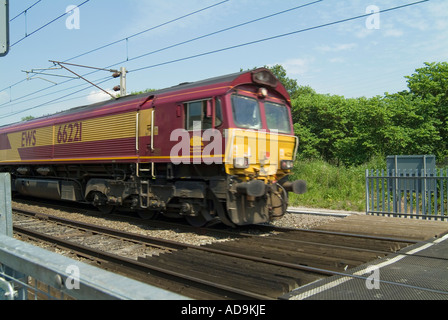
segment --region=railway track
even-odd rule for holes
[[[346,270],[388,255],[415,242],[407,240],[375,237],[320,231],[274,228],[263,226],[256,227],[271,232],[269,236],[261,236],[251,233],[232,230],[210,230],[201,232],[226,234],[229,240],[201,246],[188,244],[140,235],[31,212],[15,210],[14,231],[22,236],[47,242],[90,260],[107,269],[123,273],[144,282],[163,287],[175,292],[197,299],[275,299],[290,291],[306,284],[326,277],[345,272]]]
[[[14,233],[20,237],[46,243],[64,250],[66,254],[79,257],[91,261],[99,266],[108,270],[120,273],[146,283],[166,288],[172,291],[198,299],[215,299],[219,298],[240,299],[261,299],[266,297],[215,284],[180,273],[174,272],[140,262],[138,256],[150,256],[164,252],[172,252],[183,249],[185,245],[166,240],[142,236],[89,224],[72,221],[44,214],[14,209]]]

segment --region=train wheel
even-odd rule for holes
[[[96,206],[96,207],[101,213],[106,214],[112,214],[115,210],[115,206],[109,205],[98,205],[100,206]]]
[[[210,224],[218,219],[216,216],[216,205],[214,201],[211,197],[210,194],[207,198],[207,208],[202,208],[199,215],[195,216],[186,216],[186,219],[189,224],[193,226],[198,228],[203,227]]]
[[[137,214],[141,219],[147,220],[151,220],[155,218],[157,214],[153,211],[143,210],[139,210],[138,209]]]
[[[208,222],[206,218],[201,215],[199,216],[187,216],[186,219],[189,224],[194,227],[200,228],[205,226]]]
[[[107,197],[103,194],[100,192],[94,192],[93,195],[93,199],[92,203],[98,210],[104,214],[111,214],[115,210],[115,206],[108,204],[107,203]]]

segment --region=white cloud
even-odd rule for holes
[[[394,29],[386,29],[384,35],[387,37],[400,37],[404,35],[404,32],[402,30]]]
[[[307,73],[310,68],[310,65],[314,62],[314,58],[298,58],[294,59],[289,59],[279,64],[281,65],[285,68],[288,74],[293,75],[298,75],[302,76]]]
[[[326,52],[337,52],[351,50],[357,47],[357,44],[353,43],[349,43],[347,44],[339,44],[331,46],[328,45],[319,47],[318,49],[321,51]]]
[[[329,61],[332,63],[344,63],[347,61],[343,58],[342,58],[334,57],[336,58],[331,58]]]
[[[428,10],[429,14],[428,15],[429,17],[433,17],[432,22],[436,30],[443,30],[443,31],[447,30],[448,26],[448,18],[447,20],[448,12],[448,2],[446,1],[440,1],[439,3],[435,2],[436,3],[431,3]]]
[[[355,35],[356,37],[361,39],[366,38],[366,37],[372,35],[375,31],[379,31],[378,30],[372,29],[362,28],[358,28],[358,29],[355,33]]]
[[[9,94],[7,92],[3,91],[1,92],[0,93],[0,103],[8,102],[10,99]]]
[[[354,35],[359,39],[364,39],[370,36],[377,35],[381,35],[387,37],[400,37],[404,35],[404,31],[400,28],[395,27],[394,24],[390,23],[382,23],[379,25],[379,29],[369,29],[365,27],[358,26],[353,29]],[[403,27],[403,23],[399,23],[399,25]]]
[[[102,91],[98,90],[99,91],[91,91],[88,96],[87,98],[88,102],[92,104],[95,103],[106,101],[111,99],[111,96]],[[106,90],[106,91],[115,96],[117,94],[112,90]]]
[[[448,1],[444,0],[434,0],[420,6],[416,6],[407,10],[402,14],[397,14],[394,18],[396,23],[400,24],[400,28],[413,31],[420,31],[424,32],[437,31],[443,31],[445,32],[448,25]]]
[[[181,0],[159,1],[137,0],[128,0],[130,9],[132,7],[132,15],[128,20],[129,24],[123,31],[123,36],[125,36],[158,26],[156,32],[145,33],[143,35],[158,38],[163,38],[168,35],[172,36],[178,33],[182,30],[193,28],[200,31],[205,22],[215,21],[222,18],[220,14],[223,6],[219,5],[213,8],[192,14],[192,13],[203,9],[214,4],[204,0],[191,0],[187,1]],[[181,19],[175,20],[183,16],[187,16]]]

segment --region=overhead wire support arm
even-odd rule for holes
[[[72,66],[85,68],[98,70],[103,71],[105,71],[113,73],[119,72],[118,70],[114,69],[109,69],[94,67],[82,65],[65,62],[64,62],[49,60],[49,62],[56,64],[62,67],[64,67],[61,65],[68,65]]]
[[[169,21],[162,23],[158,25],[126,37],[94,49],[83,53],[66,60],[64,61],[70,61],[92,53],[110,46],[121,42],[125,40],[130,40],[130,39],[140,35],[175,22],[180,20],[194,15],[216,7],[229,2],[231,0],[224,0],[220,2],[195,11],[184,15]],[[19,16],[24,14],[26,10],[29,10],[35,6],[43,0],[37,0],[34,4],[23,11],[10,21],[17,19]],[[24,79],[20,81],[4,88],[5,89],[0,89],[0,92],[7,90],[17,85],[28,80]],[[78,5],[78,8],[90,1],[88,0]],[[126,62],[130,59],[128,56],[126,61],[120,62],[114,65]],[[32,93],[31,95],[36,94],[41,92],[41,90]],[[70,79],[62,83],[73,80]],[[121,94],[121,96],[125,96],[127,94]],[[23,98],[23,96],[17,99]],[[36,32],[40,30],[36,30]]]
[[[53,81],[50,81],[46,79],[38,77],[37,78],[33,78],[29,76],[30,74],[37,75],[43,75],[48,76],[65,78],[74,79],[78,79],[78,77],[69,76],[63,75],[54,74],[46,73],[46,71],[60,70],[63,68],[41,68],[39,69],[32,69],[29,71],[22,70],[22,72],[26,73],[27,75],[27,80],[31,80],[39,78],[44,80],[47,81],[54,83]]]
[[[95,87],[110,96],[114,99],[118,99],[116,97],[102,88],[75,72],[64,66],[64,64],[72,66],[82,67],[86,68],[99,70],[117,73],[120,71],[116,70],[107,69],[92,67],[74,64],[50,60],[50,62],[55,63],[53,64],[58,65],[62,68],[66,70]]]
[[[77,79],[77,77],[68,76],[62,75],[51,74],[47,73],[39,72],[34,71],[34,69],[30,71],[22,71],[28,74],[33,73],[31,74],[42,75],[58,77],[74,79]]]

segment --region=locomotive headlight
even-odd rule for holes
[[[291,160],[282,160],[281,163],[281,169],[284,170],[291,170],[293,168],[294,162]]]
[[[258,96],[261,98],[266,98],[268,95],[268,90],[265,88],[260,88],[258,92]]]
[[[239,169],[245,169],[249,168],[249,159],[246,157],[241,157],[239,158],[235,158],[234,161],[234,168]]]

